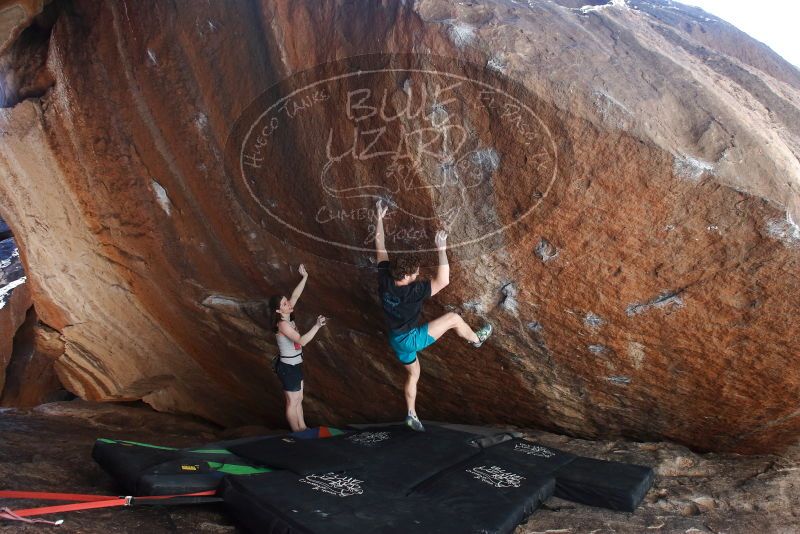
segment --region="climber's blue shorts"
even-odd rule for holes
[[[427,323],[403,332],[389,332],[389,342],[391,347],[395,352],[399,361],[405,365],[413,364],[417,357],[417,352],[433,344],[436,340],[428,334],[428,325]]]

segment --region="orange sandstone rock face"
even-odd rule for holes
[[[6,50],[14,41],[25,28],[29,26],[34,17],[38,15],[43,9],[46,0],[0,0],[0,52]]]
[[[24,323],[26,316],[26,311],[30,308],[32,303],[30,290],[27,285],[23,283],[22,285],[15,287],[8,297],[3,297],[1,301],[3,305],[0,309],[0,390],[1,392],[5,383],[6,369],[12,358],[14,341],[14,337],[20,326]]]
[[[32,305],[32,299],[27,280],[19,256],[19,250],[9,228],[4,221],[0,218],[0,392],[3,392],[7,368],[13,357],[16,346],[15,336],[26,321],[26,315]]]
[[[37,322],[35,311],[31,307],[23,324],[17,331],[14,337],[14,351],[5,372],[5,383],[0,400],[0,407],[33,407],[41,404],[68,399],[73,397],[64,390],[54,369],[54,363],[64,352],[64,344],[59,333]]]
[[[635,0],[588,6],[537,1],[462,3],[424,1],[357,4],[274,1],[233,3],[55,2],[6,50],[4,76],[30,91],[5,96],[0,116],[0,210],[18,239],[38,315],[66,344],[54,367],[63,386],[87,400],[143,400],[159,410],[192,413],[226,425],[282,422],[282,394],[269,366],[275,339],[263,326],[261,300],[274,293],[288,294],[298,279],[294,266],[303,261],[312,275],[296,313],[303,328],[320,312],[334,319],[306,349],[306,403],[310,421],[392,420],[403,414],[400,369],[383,336],[369,247],[371,211],[378,197],[392,204],[387,226],[390,253],[430,249],[436,228],[450,228],[451,285],[426,306],[427,319],[453,309],[475,325],[486,319],[495,325],[495,336],[477,352],[449,333],[421,356],[420,412],[424,418],[536,426],[584,437],[666,439],[709,450],[773,453],[797,441],[800,431],[798,354],[800,229],[800,73],[726,23],[692,8]]]

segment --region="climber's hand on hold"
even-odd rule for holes
[[[449,234],[444,230],[439,230],[436,234],[435,238],[435,242],[437,250],[441,250],[446,249],[446,241]]]
[[[376,218],[377,220],[374,228],[375,232],[375,239],[376,259],[377,263],[390,260],[387,252],[385,244],[385,237],[383,219],[388,210],[388,206],[383,206],[383,200],[379,199],[376,203]]]
[[[376,203],[376,211],[377,217],[379,220],[384,218],[386,214],[388,211],[388,205],[384,205],[382,199],[379,199]]]

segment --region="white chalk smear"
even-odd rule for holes
[[[13,289],[25,283],[27,278],[28,277],[24,276],[20,278],[11,282],[5,286],[0,289],[0,309],[4,308],[4,307],[7,302],[8,296],[12,293]]]
[[[157,200],[160,206],[165,212],[167,215],[171,215],[171,203],[167,192],[159,183],[152,179],[151,184]]]

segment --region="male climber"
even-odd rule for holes
[[[419,272],[419,260],[412,255],[405,254],[397,255],[390,264],[385,245],[383,219],[388,209],[380,200],[376,204],[377,223],[375,237],[376,253],[378,265],[378,289],[388,328],[389,344],[408,373],[405,385],[405,395],[408,412],[405,422],[414,431],[425,431],[415,411],[415,402],[420,369],[417,352],[431,345],[448,330],[454,329],[458,335],[476,348],[480,347],[493,331],[489,323],[475,333],[457,313],[449,312],[426,324],[417,325],[424,300],[436,294],[449,284],[449,268],[446,252],[446,231],[438,231],[435,238],[439,261],[437,273],[433,280],[417,280]]]

